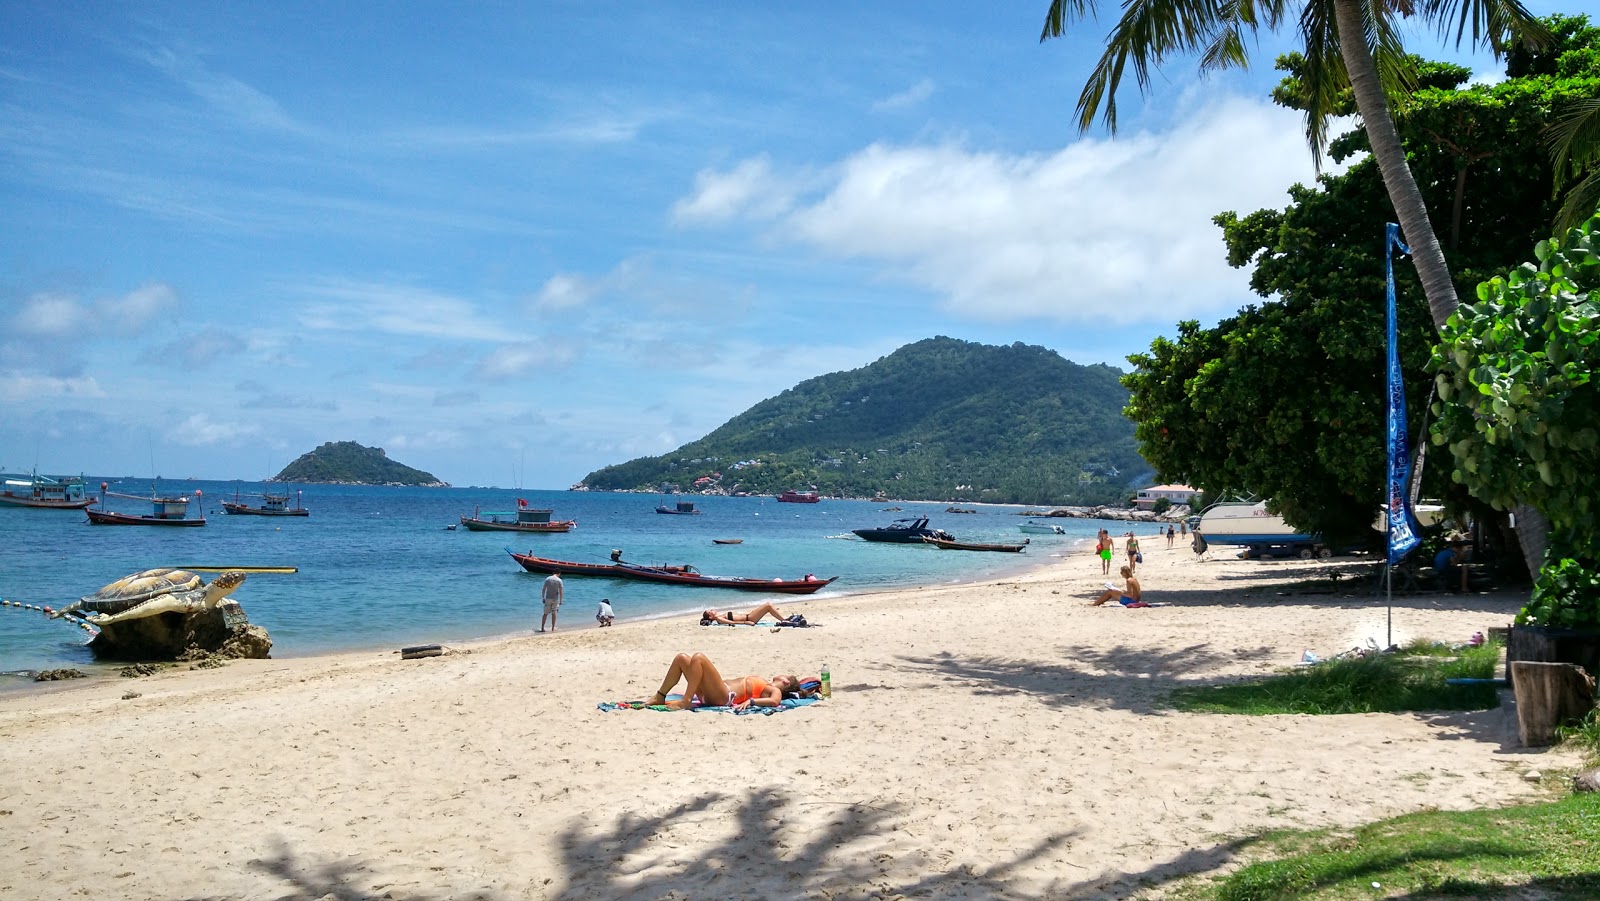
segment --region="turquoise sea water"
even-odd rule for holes
[[[0,508],[0,598],[58,607],[132,572],[161,566],[288,565],[300,567],[296,575],[254,574],[233,595],[274,640],[274,658],[522,634],[538,628],[540,576],[524,572],[503,549],[574,561],[606,562],[611,548],[622,548],[628,562],[692,564],[708,575],[797,578],[807,573],[840,579],[814,597],[996,578],[1038,566],[1093,539],[1101,521],[1060,519],[1067,536],[1023,535],[1018,507],[980,507],[977,514],[945,514],[946,503],[825,500],[817,504],[786,504],[767,498],[693,497],[702,516],[659,515],[653,509],[675,499],[664,495],[494,489],[426,489],[349,486],[297,486],[311,515],[305,518],[231,516],[221,512],[220,501],[262,487],[248,482],[162,481],[162,493],[199,491],[208,526],[191,528],[89,526],[83,512]],[[596,601],[609,597],[621,621],[718,608],[744,608],[768,599],[804,611],[804,598],[568,576],[561,627],[592,627]],[[0,675],[0,682],[18,682],[33,670],[94,665],[82,631],[36,612],[0,607]],[[965,541],[1032,541],[1025,554],[959,552],[828,537],[920,514]],[[538,535],[444,529],[475,509],[513,511],[517,497],[579,523],[570,533]],[[149,495],[149,481],[112,482],[111,491]],[[111,510],[144,513],[149,505],[112,499]],[[743,538],[741,545],[714,546],[712,538]]]

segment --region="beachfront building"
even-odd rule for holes
[[[1134,500],[1135,508],[1142,510],[1149,510],[1153,508],[1159,499],[1165,498],[1173,505],[1189,504],[1197,490],[1185,485],[1168,484],[1155,486],[1140,490]]]

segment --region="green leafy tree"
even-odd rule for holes
[[[1535,259],[1478,286],[1476,302],[1462,306],[1446,326],[1429,366],[1435,371],[1440,402],[1435,405],[1434,444],[1448,447],[1457,465],[1451,477],[1502,510],[1524,501],[1537,506],[1551,522],[1551,543],[1532,600],[1521,619],[1545,625],[1600,626],[1600,597],[1593,574],[1600,570],[1600,393],[1592,377],[1600,361],[1600,214],[1558,241],[1542,241],[1535,247]]]
[[[1391,98],[1401,97],[1413,82],[1396,25],[1399,19],[1417,16],[1447,32],[1453,24],[1458,46],[1470,31],[1471,43],[1500,54],[1508,36],[1535,45],[1547,38],[1544,29],[1517,0],[1302,0],[1296,3],[1289,0],[1125,0],[1122,15],[1106,39],[1106,49],[1080,95],[1077,107],[1080,129],[1088,130],[1102,109],[1106,127],[1116,130],[1116,93],[1129,61],[1141,90],[1148,89],[1150,69],[1176,54],[1198,54],[1202,71],[1248,66],[1247,39],[1263,28],[1276,31],[1296,8],[1306,62],[1300,75],[1308,141],[1318,159],[1325,144],[1327,124],[1351,91],[1392,204],[1410,246],[1435,325],[1441,327],[1459,302],[1449,270],[1391,112]],[[1097,12],[1096,0],[1051,0],[1041,40],[1062,35],[1070,21]]]
[[[1370,156],[1341,175],[1321,178],[1319,188],[1293,186],[1289,208],[1218,216],[1232,266],[1251,266],[1251,288],[1269,301],[1207,329],[1181,323],[1176,340],[1158,339],[1147,354],[1131,357],[1129,416],[1135,420],[1141,453],[1162,475],[1219,493],[1238,492],[1270,497],[1293,525],[1338,539],[1368,535],[1384,472],[1381,243],[1374,225],[1386,219],[1389,200]],[[1558,41],[1546,49],[1518,56],[1508,68],[1522,73],[1496,86],[1467,86],[1467,69],[1412,59],[1419,86],[1399,119],[1416,176],[1431,208],[1453,210],[1448,254],[1463,291],[1515,264],[1545,231],[1556,206],[1538,136],[1568,101],[1600,86],[1600,66],[1576,65],[1600,45],[1600,32],[1579,19],[1549,19]],[[1435,333],[1412,272],[1399,268],[1402,365],[1409,385],[1426,386],[1425,366]],[[1292,53],[1277,62],[1288,75],[1273,93],[1275,101],[1292,107],[1304,102],[1303,57]],[[1425,492],[1465,509],[1474,505],[1462,487],[1448,490],[1448,462],[1424,466]],[[1359,130],[1333,138],[1329,150],[1339,160],[1366,149],[1366,136]],[[1412,391],[1412,433],[1421,429],[1426,389]]]

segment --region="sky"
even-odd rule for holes
[[[1188,318],[1211,324],[1253,301],[1246,271],[1228,268],[1215,213],[1285,206],[1289,186],[1315,177],[1299,114],[1271,106],[1272,60],[1290,37],[1264,36],[1249,71],[1203,75],[1184,57],[1157,72],[1145,97],[1130,82],[1119,96],[1119,131],[1077,131],[1074,102],[1102,47],[1106,26],[1089,19],[1060,40],[1038,41],[1047,3],[912,2],[792,4],[557,2],[497,3],[19,3],[0,3],[0,471],[253,480],[268,477],[323,442],[354,440],[454,484],[564,489],[599,467],[672,450],[807,378],[862,367],[909,343],[938,335],[991,344],[1040,344],[1077,363],[1118,366]],[[1419,31],[1408,46],[1492,77],[1497,65]],[[1529,2],[1539,14],[1573,5]]]

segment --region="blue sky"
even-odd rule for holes
[[[1246,273],[1227,268],[1214,213],[1284,205],[1288,186],[1313,176],[1298,117],[1267,102],[1279,39],[1263,45],[1252,71],[1200,78],[1189,59],[1160,71],[1148,98],[1124,90],[1118,136],[1076,133],[1072,108],[1105,31],[1091,20],[1064,40],[1038,43],[1046,1],[1030,3],[720,4],[684,3],[3,3],[0,20],[0,470],[260,479],[326,440],[356,440],[456,484],[564,488],[600,466],[673,449],[806,378],[860,366],[927,336],[1043,345],[1076,362],[1119,365],[1186,317],[1212,323],[1250,301]],[[1432,34],[1416,35],[1413,50],[1452,57]]]

